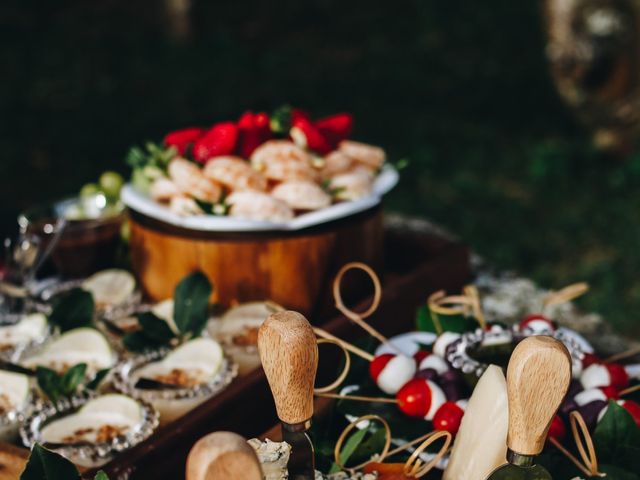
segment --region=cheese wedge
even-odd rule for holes
[[[463,417],[459,431],[456,437],[448,465],[443,476],[443,480],[485,480],[494,469],[506,462],[508,419],[508,401],[505,376],[499,366],[491,365],[480,378],[473,392]]]

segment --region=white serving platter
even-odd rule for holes
[[[400,176],[392,165],[385,165],[375,180],[371,194],[358,200],[338,203],[324,209],[300,215],[287,222],[280,223],[246,220],[224,216],[206,215],[181,216],[171,212],[167,206],[158,203],[146,195],[138,191],[130,184],[124,186],[121,193],[121,199],[126,206],[135,211],[157,220],[182,228],[200,231],[221,232],[291,231],[299,230],[319,225],[344,218],[366,210],[375,206],[381,202],[383,196],[396,186]]]

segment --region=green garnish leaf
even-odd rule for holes
[[[60,388],[60,377],[58,373],[51,369],[40,366],[39,365],[36,370],[36,378],[39,387],[52,402],[57,402],[62,394]]]
[[[53,310],[49,317],[49,321],[63,332],[74,329],[75,328],[93,326],[94,306],[95,308],[93,297],[91,293],[80,288],[75,288],[62,295],[55,301]]]
[[[63,397],[68,397],[74,394],[78,389],[85,377],[87,366],[84,362],[71,367],[62,375],[51,369],[39,365],[36,370],[36,378],[39,387],[51,401],[56,402]]]
[[[155,341],[149,337],[145,335],[143,331],[136,331],[128,333],[124,336],[122,340],[125,347],[128,351],[138,353],[150,350],[156,350],[164,345]]]
[[[76,392],[78,387],[84,379],[86,374],[87,366],[85,363],[80,363],[68,369],[60,379],[60,388],[59,388],[63,396],[69,396]]]
[[[181,334],[184,336],[196,337],[200,335],[208,320],[208,314],[209,300],[212,290],[212,286],[208,279],[203,273],[198,271],[191,274],[180,281],[175,290],[174,295],[174,316],[176,325]]]
[[[98,471],[94,478],[94,480],[109,480],[109,478],[106,473],[102,470]]]
[[[98,371],[92,380],[85,385],[85,388],[92,390],[97,390],[102,382],[108,374],[111,369],[110,368],[106,368]]]
[[[151,312],[142,312],[138,317],[138,322],[145,336],[149,337],[152,340],[160,344],[168,344],[176,336],[169,326],[166,321],[158,317]]]
[[[593,438],[599,461],[605,464],[614,465],[619,468],[628,470],[632,472],[640,472],[640,429],[629,412],[614,401],[610,401],[604,416],[594,431]]]
[[[362,442],[367,434],[369,428],[364,428],[359,430],[358,430],[350,436],[344,444],[340,453],[340,461],[344,466],[346,463]],[[340,471],[340,467],[334,462],[329,473],[336,473]]]
[[[292,107],[289,105],[283,105],[275,110],[270,116],[270,128],[273,133],[277,135],[288,135],[291,125]]]
[[[79,479],[80,475],[74,464],[59,454],[44,448],[38,444],[34,444],[24,470],[20,476],[20,480],[72,480]],[[99,479],[103,480],[106,476]]]

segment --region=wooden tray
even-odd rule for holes
[[[136,479],[183,478],[186,458],[191,447],[199,438],[212,431],[231,430],[247,437],[257,436],[271,428],[277,421],[274,404],[262,369],[257,369],[236,381],[220,394],[173,423],[161,428],[146,441],[121,455],[103,468],[112,480],[128,478]],[[371,324],[389,336],[413,329],[416,308],[435,290],[444,289],[452,292],[457,291],[471,279],[468,249],[464,246],[434,235],[393,228],[385,231],[385,264],[383,294],[378,310],[369,320]],[[311,319],[313,323],[320,324],[328,331],[343,338],[352,340],[362,336],[362,331],[340,314],[330,318]],[[335,372],[335,365],[330,365],[323,359],[324,372],[330,376]],[[361,299],[356,309],[366,307],[370,302],[369,298]],[[92,478],[90,471],[86,477]],[[335,362],[340,360],[336,354]]]

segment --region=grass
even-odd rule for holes
[[[556,94],[547,72],[542,25],[537,3],[508,0],[429,2],[421,0],[401,0],[391,3],[327,0],[308,2],[243,2],[242,7],[235,3],[194,1],[190,39],[180,42],[169,35],[162,11],[143,1],[84,2],[65,0],[44,6],[34,0],[9,0],[0,7],[0,61],[8,67],[0,89],[0,106],[3,110],[0,216],[3,233],[12,228],[16,211],[30,204],[73,192],[107,168],[125,171],[122,159],[130,144],[160,137],[171,128],[236,117],[247,108],[270,110],[287,101],[321,114],[344,110],[355,113],[357,138],[385,146],[391,158],[411,160],[399,187],[388,197],[388,209],[427,216],[455,232],[498,267],[514,269],[554,288],[583,279],[592,283],[592,292],[580,303],[603,314],[621,331],[639,335],[640,325],[633,316],[640,308],[639,206],[640,155],[618,162],[591,149],[589,135],[573,119]]]

